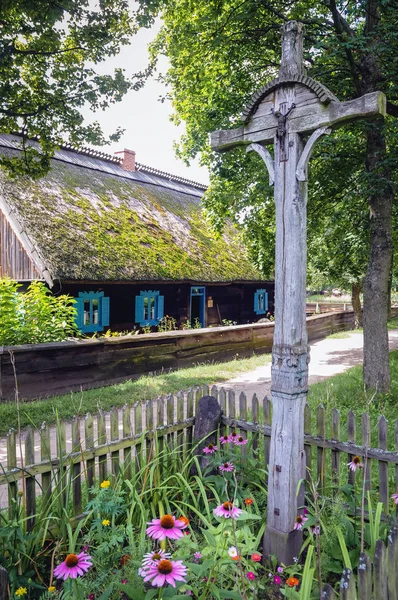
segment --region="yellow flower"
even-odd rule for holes
[[[52,593],[56,592],[56,587],[52,585],[48,587],[48,593]]]
[[[102,525],[105,526],[105,527],[110,525],[110,520],[106,519],[105,518],[102,522]]]
[[[102,489],[106,489],[110,487],[111,484],[109,480],[104,480],[100,485],[100,486]]]
[[[27,594],[27,588],[23,587],[19,587],[16,591],[15,594],[17,597],[21,597]]]

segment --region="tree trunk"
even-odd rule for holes
[[[391,170],[386,163],[386,148],[383,119],[378,119],[373,123],[367,125],[366,168],[371,189],[369,196],[370,220],[370,253],[367,271],[364,282],[364,309],[363,314],[364,336],[364,382],[366,387],[382,392],[387,392],[390,388],[389,353],[387,324],[389,308],[389,280],[392,262],[392,204],[394,195],[391,183]],[[377,30],[380,21],[379,0],[367,0],[366,7],[365,35],[369,38],[368,52],[363,58],[361,65],[362,81],[362,94],[376,90],[382,78],[377,52],[378,35]]]
[[[354,311],[355,319],[355,329],[362,327],[363,322],[360,295],[362,288],[361,282],[356,282],[351,285],[352,302],[352,306]]]

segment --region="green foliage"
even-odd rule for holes
[[[37,179],[49,170],[51,156],[60,144],[67,141],[75,145],[86,143],[101,145],[108,143],[104,137],[98,122],[86,124],[81,113],[83,106],[88,106],[94,111],[99,109],[104,110],[112,104],[121,100],[129,89],[138,89],[142,86],[144,74],[139,73],[127,78],[122,69],[116,68],[112,74],[102,74],[94,67],[106,59],[117,55],[121,46],[128,44],[131,36],[137,29],[126,0],[107,0],[94,4],[86,0],[70,0],[60,3],[55,0],[15,0],[2,2],[0,8],[0,21],[2,25],[2,34],[0,42],[0,89],[2,101],[0,107],[0,131],[8,133],[22,131],[23,137],[21,158],[2,156],[0,163],[12,175],[28,174]],[[26,145],[26,138],[38,136],[37,147]],[[123,131],[119,130],[109,138],[116,141]]]
[[[32,344],[36,343],[62,341],[70,337],[79,335],[75,320],[76,311],[74,307],[74,299],[66,295],[54,296],[42,282],[33,281],[25,293],[19,292],[18,289],[23,286],[14,281],[7,278],[0,280],[0,345]]]

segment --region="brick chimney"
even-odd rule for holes
[[[121,165],[123,169],[132,172],[136,171],[135,166],[135,160],[136,152],[132,150],[126,149],[122,151],[116,152],[113,154],[118,155],[122,155],[122,161]]]

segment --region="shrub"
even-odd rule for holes
[[[76,311],[74,307],[74,299],[66,295],[54,296],[42,282],[35,281],[31,283],[25,293],[18,292],[21,284],[8,278],[0,279],[0,345],[12,345],[62,341],[72,336],[78,336],[79,332],[75,320]]]

